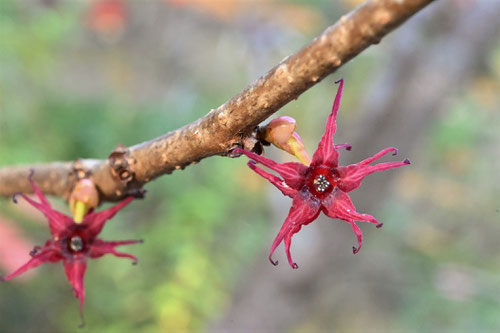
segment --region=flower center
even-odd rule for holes
[[[325,176],[321,174],[322,175],[317,176],[313,181],[313,184],[317,192],[321,192],[321,193],[327,190],[331,185],[330,183]]]
[[[310,168],[306,181],[306,185],[310,193],[317,197],[321,199],[325,197],[330,194],[337,184],[337,179],[332,168],[321,166]]]
[[[71,237],[69,241],[69,247],[72,252],[77,252],[82,251],[84,247],[84,243],[82,238],[80,236],[76,236]]]

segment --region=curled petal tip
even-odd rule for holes
[[[294,269],[298,269],[299,267],[297,263],[293,263],[292,268]]]
[[[377,228],[381,228],[383,225],[383,223],[379,223],[381,224],[377,224],[376,227]]]
[[[12,197],[12,201],[16,204],[18,203],[17,196],[21,194],[19,193],[15,193]]]
[[[138,261],[134,261],[133,260],[132,265],[136,266],[138,263]]]
[[[338,150],[341,149],[346,149],[347,151],[351,151],[352,147],[352,145],[348,144],[340,144],[338,145],[334,145],[334,148]]]
[[[143,241],[145,240],[141,239],[137,241],[137,243],[142,244],[145,242]]]
[[[33,168],[30,168],[29,175],[28,174],[28,179],[30,182],[33,181],[33,178],[35,171]]]
[[[352,247],[353,253],[353,254],[357,254],[359,252],[360,248],[356,248],[355,246]]]
[[[403,162],[403,163],[408,165],[411,164],[410,160],[409,159],[405,159]]]
[[[274,261],[270,256],[269,258],[270,262],[275,266],[277,266],[279,262],[278,260]]]
[[[334,82],[337,84],[338,84],[342,82],[343,82],[343,80],[345,79],[341,78],[338,80]]]
[[[398,149],[394,148],[394,151],[392,155],[394,156],[398,155]]]

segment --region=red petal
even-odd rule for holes
[[[254,161],[251,161],[246,164],[251,168],[251,169],[261,176],[266,179],[278,188],[283,194],[287,196],[292,197],[298,193],[298,191],[290,187],[280,178],[263,170],[256,166]]]
[[[297,264],[292,260],[290,250],[292,236],[300,230],[303,225],[307,225],[318,217],[320,210],[320,201],[317,199],[308,192],[299,192],[294,198],[291,208],[286,219],[272,245],[270,250],[269,259],[275,266],[279,263],[272,260],[272,256],[276,248],[284,239],[285,243],[285,248],[288,260],[292,268],[298,268]]]
[[[50,208],[51,206],[50,204],[39,188],[36,184],[32,177],[32,173],[29,177],[29,180],[35,193],[39,199],[42,205],[46,206]]]
[[[299,190],[301,189],[304,183],[305,175],[308,169],[308,167],[300,163],[293,162],[283,163],[278,163],[272,160],[254,153],[240,149],[235,149],[234,152],[244,154],[253,160],[277,172],[281,176],[288,186],[294,189]]]
[[[94,237],[98,235],[101,231],[106,221],[114,217],[115,214],[129,204],[135,197],[129,196],[124,200],[108,209],[98,212],[94,212],[86,215],[82,223],[83,225],[87,225],[87,231],[90,237]]]
[[[338,81],[340,84],[333,104],[332,111],[328,118],[325,132],[319,143],[317,148],[314,154],[312,159],[311,166],[316,166],[321,164],[326,165],[332,167],[338,167],[338,156],[339,154],[335,148],[333,142],[333,137],[336,131],[337,126],[336,123],[336,119],[339,108],[342,95],[343,87],[343,79]]]
[[[345,166],[341,166],[336,169],[339,177],[338,187],[345,192],[349,192],[359,187],[363,178],[372,173],[411,164],[409,160],[394,162],[390,162],[380,163],[373,166],[368,164],[393,151],[393,155],[397,154],[397,149],[391,147],[383,150],[375,155],[356,164]]]
[[[377,226],[383,225],[375,219],[372,215],[358,213],[348,195],[344,192],[337,188],[335,190],[324,199],[323,198],[322,204],[323,210],[326,215],[332,218],[336,218],[341,219],[347,221],[364,221],[377,224]]]
[[[137,257],[130,254],[125,253],[116,251],[115,248],[117,246],[127,245],[141,243],[143,242],[140,240],[113,241],[109,242],[100,240],[101,239],[96,239],[90,249],[89,256],[92,258],[97,258],[102,256],[106,254],[111,254],[117,257],[122,257],[131,259],[134,261],[134,265],[138,261]]]
[[[50,205],[43,196],[34,183],[32,183],[35,191],[40,193],[39,198],[43,197],[42,203],[38,203],[27,196],[21,193],[15,195],[14,200],[15,202],[17,196],[21,196],[25,200],[45,215],[49,222],[50,231],[52,235],[57,236],[61,234],[67,227],[73,223],[73,219],[57,211],[52,209]]]
[[[389,147],[382,150],[373,156],[366,159],[358,163],[358,164],[363,165],[367,165],[376,160],[392,152],[393,153],[392,155],[394,156],[398,154],[398,149],[394,147]]]
[[[350,220],[352,221],[346,221],[351,224],[352,229],[355,234],[357,238],[358,243],[358,247],[354,247],[353,245],[353,254],[354,254],[358,253],[362,246],[362,232],[360,228],[356,225],[354,221]]]
[[[3,278],[4,282],[5,281],[9,280],[25,272],[30,269],[34,268],[42,264],[49,262],[56,262],[62,259],[62,257],[59,252],[52,249],[47,249],[45,248],[38,254],[34,256],[25,264],[12,273]]]
[[[368,214],[363,214],[357,213],[353,204],[348,195],[337,188],[326,198],[322,202],[324,211],[327,216],[344,220],[350,224],[357,238],[358,243],[358,247],[353,247],[353,252],[354,254],[358,253],[362,245],[362,230],[356,225],[354,221],[364,221],[374,223],[379,227],[383,225],[374,218],[374,217]]]
[[[84,276],[86,271],[87,265],[86,260],[84,256],[74,256],[73,260],[64,260],[64,266],[66,275],[73,288],[74,296],[79,299],[80,307],[80,313],[82,317],[82,323],[83,321],[83,306],[85,297],[84,280]]]

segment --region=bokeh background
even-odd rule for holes
[[[138,266],[110,256],[90,262],[86,276],[86,328],[79,330],[78,306],[60,264],[46,264],[0,287],[0,332],[34,331],[38,332],[209,331],[309,332],[322,331],[500,331],[500,39],[500,2],[495,0],[441,0],[425,9],[377,45],[373,46],[277,113],[295,117],[309,153],[313,152],[323,130],[337,86],[332,83],[342,76],[346,82],[335,142],[354,144],[353,152],[341,152],[341,163],[354,163],[390,145],[400,148],[400,158],[411,158],[412,166],[371,175],[351,196],[358,210],[377,216],[385,224],[381,230],[360,222],[365,237],[362,251],[354,257],[350,248],[357,243],[348,223],[321,217],[294,237],[292,252],[301,269],[293,271],[286,263],[282,245],[275,254],[282,264],[274,268],[267,260],[267,252],[292,202],[246,167],[246,159],[211,158],[147,184],[148,199],[134,202],[103,229],[102,239],[144,239],[146,243],[125,249],[141,258]],[[0,166],[82,158],[105,158],[117,144],[135,145],[195,120],[224,102],[360,3],[352,0],[335,1],[141,0],[134,1],[0,0]],[[29,258],[28,250],[46,240],[49,233],[42,215],[24,204],[14,205],[8,198],[0,200],[0,274],[11,272]],[[293,161],[293,157],[270,147],[265,153],[279,161]],[[51,198],[62,211],[69,211],[62,199]]]

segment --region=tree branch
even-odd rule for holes
[[[27,177],[31,169],[35,170],[34,178],[44,193],[60,196],[68,197],[75,183],[79,178],[90,177],[98,187],[102,201],[115,201],[138,190],[146,183],[158,177],[197,162],[206,157],[217,155],[226,155],[235,147],[243,147],[248,150],[254,150],[259,143],[254,130],[257,125],[351,59],[372,44],[376,44],[387,34],[414,14],[435,0],[371,0],[344,16],[337,22],[292,56],[288,57],[262,77],[227,102],[197,121],[152,140],[127,148],[120,146],[105,160],[78,160],[74,162],[58,162],[40,165],[5,167],[0,169],[0,196],[9,196],[17,192],[32,193]]]

